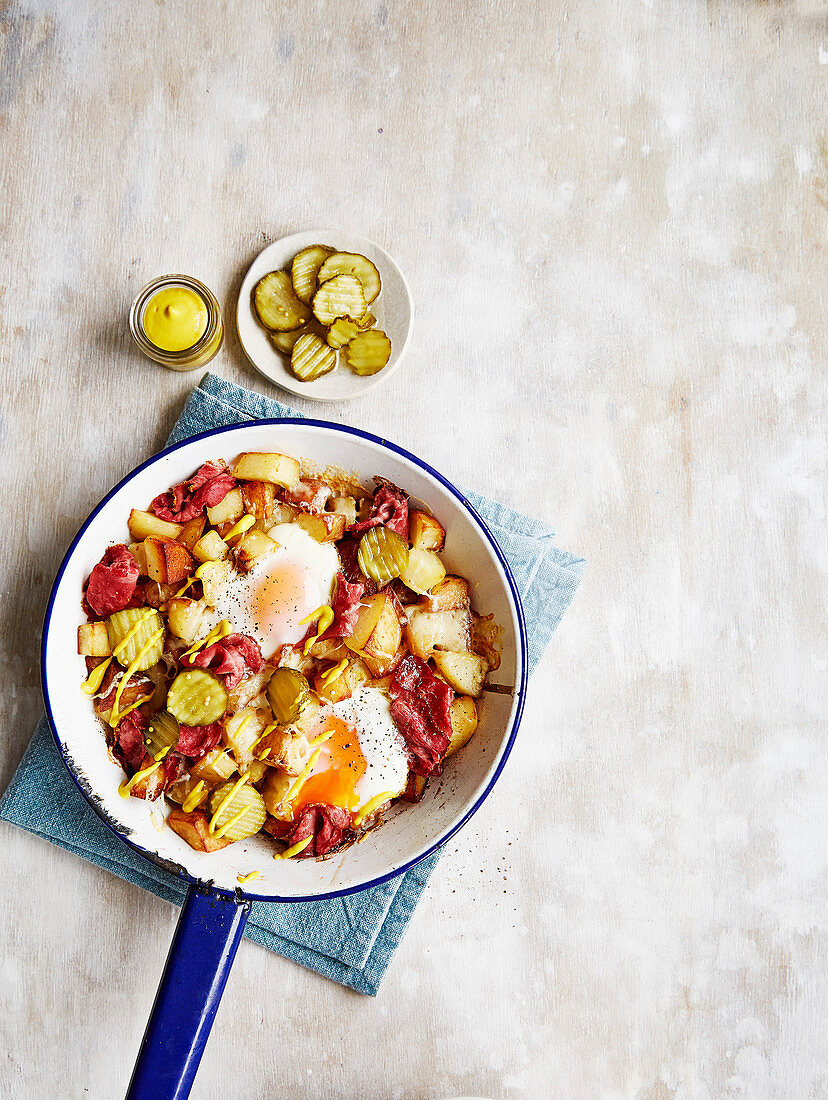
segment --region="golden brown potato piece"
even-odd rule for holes
[[[251,514],[268,526],[272,524],[272,517],[275,504],[275,485],[271,482],[257,480],[242,482],[242,495],[244,502],[245,511]]]
[[[296,459],[277,453],[251,452],[241,454],[234,465],[233,476],[241,480],[259,480],[273,483],[290,489],[297,484],[300,478],[300,464]]]
[[[477,709],[474,699],[469,696],[463,695],[456,697],[451,704],[450,716],[452,731],[450,743],[445,755],[447,757],[451,756],[466,744],[475,733],[479,723]]]
[[[268,755],[263,757],[267,764],[282,768],[289,775],[298,776],[307,763],[312,751],[305,734],[282,728],[276,728],[261,741],[257,749],[257,755],[262,757],[265,751],[269,750]]]
[[[131,796],[149,801],[155,801],[163,791],[164,781],[164,770],[162,765],[140,779],[133,786],[131,790]],[[154,763],[152,755],[146,754],[141,764],[141,770],[151,767]]]
[[[370,657],[372,661],[370,665],[375,676],[383,676],[390,667],[399,649],[401,640],[401,630],[397,602],[392,593],[388,589],[369,597],[364,601],[352,635],[344,640],[348,648]],[[383,667],[386,671],[374,671]]]
[[[189,550],[177,540],[148,537],[144,542],[148,574],[151,579],[164,584],[178,584],[192,574],[195,568],[195,562]]]
[[[273,552],[277,549],[277,544],[269,536],[258,530],[251,530],[248,534],[244,535],[234,547],[234,556],[238,568],[246,572],[251,569],[257,558]]]
[[[196,810],[186,814],[180,807],[172,810],[167,819],[170,828],[189,844],[194,850],[209,853],[217,851],[233,843],[227,839],[210,836],[208,829],[209,821],[203,810]]]
[[[111,654],[111,650],[106,623],[101,622],[83,624],[78,627],[77,638],[78,638],[77,651],[80,655],[96,657],[107,657]]]
[[[484,658],[476,654],[467,652],[449,652],[435,651],[432,655],[437,670],[448,683],[459,693],[476,698],[481,694],[488,666]]]
[[[229,547],[215,530],[210,530],[200,538],[193,548],[193,554],[200,562],[215,561],[221,560],[226,557],[229,551]]]
[[[236,764],[224,749],[215,748],[206,753],[199,761],[190,767],[190,776],[202,780],[206,783],[212,785],[222,783],[231,777],[237,770]]]
[[[409,535],[412,546],[418,549],[439,551],[443,548],[445,537],[445,531],[441,524],[432,516],[422,511],[411,511],[409,519]]]
[[[176,539],[182,530],[182,525],[163,520],[151,513],[132,508],[128,521],[128,529],[133,540],[139,542],[148,537],[154,537]]]
[[[128,549],[135,559],[139,567],[139,576],[145,577],[148,575],[147,568],[146,556],[143,542],[136,542],[128,544]]]
[[[171,597],[167,602],[167,612],[168,626],[171,633],[190,645],[198,638],[208,633],[209,629],[213,626],[218,618],[217,614],[211,610],[205,601],[184,597]]]
[[[407,608],[408,623],[405,629],[406,640],[412,652],[423,660],[428,660],[435,650],[442,649],[458,652],[470,649],[471,613],[466,609],[457,609],[449,611],[431,612],[422,611],[417,608]]]
[[[206,509],[207,515],[211,524],[215,526],[225,523],[233,523],[241,517],[244,511],[244,505],[241,490],[237,488],[227,493],[221,502],[216,505]]]
[[[344,535],[347,522],[345,514],[336,513],[324,513],[316,515],[301,513],[297,516],[296,522],[313,538],[318,542],[333,542],[339,540]]]
[[[437,585],[418,603],[422,610],[430,612],[449,611],[470,607],[471,601],[469,582],[463,578],[455,576],[447,576]]]
[[[191,551],[202,536],[206,523],[206,516],[202,513],[186,523],[178,537],[178,541]]]
[[[371,675],[365,663],[354,656],[338,676],[323,682],[322,672],[318,673],[314,681],[314,689],[319,697],[324,703],[331,704],[349,697],[362,685],[371,680]]]
[[[293,782],[294,778],[281,768],[269,768],[261,792],[264,799],[266,809],[271,816],[283,820],[289,820],[291,816],[291,810],[282,804]]]

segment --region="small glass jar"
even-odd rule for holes
[[[224,333],[219,303],[208,287],[195,278],[178,274],[172,274],[157,278],[142,289],[134,301],[129,314],[129,326],[132,337],[139,349],[148,357],[170,369],[178,371],[188,371],[205,365],[214,358],[222,346]],[[195,293],[203,302],[207,315],[207,322],[203,333],[192,346],[179,351],[171,351],[160,348],[149,339],[144,328],[144,314],[149,303],[159,291],[177,287],[185,288]]]

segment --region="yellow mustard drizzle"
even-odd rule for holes
[[[240,874],[237,877],[237,881],[241,886],[259,877],[260,873],[258,870],[254,870],[244,875]]]
[[[345,657],[336,665],[322,673],[321,678],[322,683],[326,686],[339,677],[348,666],[349,661]]]
[[[153,756],[153,760],[160,762],[167,756],[170,751],[171,746],[166,746]]]
[[[235,737],[239,735],[250,723],[252,720],[252,715],[247,714],[229,736]]]
[[[161,765],[160,761],[156,760],[149,766],[136,772],[131,778],[123,783],[119,787],[119,793],[121,797],[126,798],[130,797],[132,790],[136,784],[159,769]]]
[[[333,622],[335,616],[332,608],[328,605],[323,605],[318,608],[301,620],[298,625],[307,625],[318,620],[318,624],[316,636],[308,638],[305,642],[303,652],[305,656],[308,656],[313,645],[327,630]]]
[[[357,827],[361,825],[365,819],[371,816],[379,806],[395,797],[395,792],[384,792],[375,796],[366,804],[354,819],[353,824]]]
[[[198,580],[202,579],[205,566],[213,564],[213,563],[209,561],[203,563],[197,568],[192,576],[188,578],[182,588],[175,593],[175,598],[183,596],[192,585]]]
[[[298,854],[308,847],[313,840],[313,834],[303,840],[298,842],[285,850],[281,853],[275,853],[273,859],[288,859]]]
[[[250,514],[244,514],[231,528],[224,537],[224,541],[229,544],[234,540],[244,534],[254,525],[256,521],[254,516]]]
[[[222,620],[201,640],[195,643],[181,655],[182,657],[191,656],[203,648],[205,648],[231,633],[233,629],[228,620]]]
[[[149,609],[132,626],[121,641],[113,648],[112,653],[106,661],[95,667],[81,686],[81,690],[86,694],[93,695],[98,691],[108,668],[112,661],[127,645],[136,634],[141,626],[156,614],[155,609]]]
[[[185,813],[190,813],[200,805],[202,800],[202,796],[205,791],[205,784],[204,780],[199,780],[195,786],[188,794],[185,798],[182,804],[182,808]]]
[[[144,657],[157,643],[163,636],[165,631],[163,627],[153,633],[124,672],[117,689],[109,721],[110,726],[115,727],[120,719],[119,704],[121,695],[128,681]]]
[[[312,747],[323,744],[333,735],[333,731],[326,731],[309,740],[309,745]]]
[[[273,748],[268,747],[255,757],[257,760],[262,761],[266,759],[270,754]]]
[[[225,808],[232,800],[237,792],[249,779],[249,773],[244,773],[234,784],[230,790],[222,799],[212,816],[208,826],[208,831],[211,836],[219,838],[223,837],[229,827],[237,821],[249,809],[248,805],[217,830],[216,824],[217,820]]]

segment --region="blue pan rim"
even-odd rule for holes
[[[449,491],[472,517],[491,546],[505,574],[518,620],[518,650],[520,661],[520,678],[516,686],[517,704],[508,740],[497,766],[485,789],[450,831],[421,854],[390,871],[357,886],[307,895],[259,895],[238,889],[230,890],[191,876],[182,868],[174,872],[182,882],[243,901],[282,903],[335,899],[368,890],[401,876],[445,845],[474,815],[491,792],[511,753],[523,715],[528,678],[527,657],[528,646],[523,606],[511,569],[497,541],[482,518],[459,489],[429,464],[398,445],[364,430],[319,419],[286,417],[282,418],[263,418],[209,429],[164,448],[131,470],[99,501],[78,530],[61,562],[47,603],[41,645],[40,667],[42,688],[49,725],[62,759],[78,790],[114,836],[152,864],[170,870],[158,856],[116,830],[79,780],[69,760],[52,715],[46,670],[46,653],[54,603],[65,571],[76,547],[90,524],[113,496],[136,475],[164,457],[200,440],[263,425],[317,427],[366,440],[392,452],[424,470]]]

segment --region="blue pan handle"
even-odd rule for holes
[[[250,902],[237,902],[231,897],[194,885],[188,890],[125,1100],[187,1100],[250,912]]]

